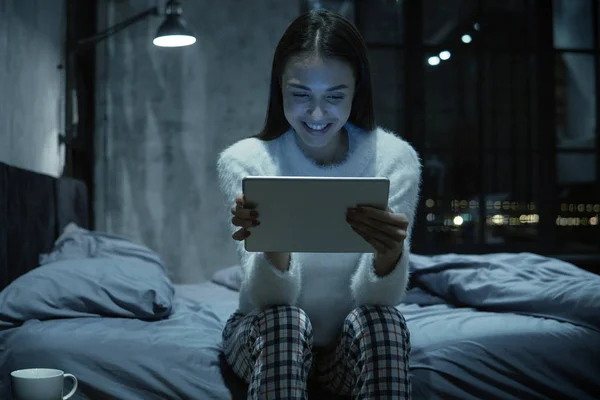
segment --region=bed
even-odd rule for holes
[[[227,318],[236,308],[242,268],[235,265],[219,270],[209,282],[176,286],[168,278],[161,258],[149,248],[118,236],[86,229],[87,203],[85,185],[77,180],[54,178],[0,164],[0,304],[0,399],[11,399],[9,374],[11,370],[33,367],[55,367],[76,375],[80,383],[76,399],[245,399],[246,385],[235,377],[224,362],[220,347],[220,334]],[[413,399],[588,399],[600,398],[600,277],[564,261],[533,254],[513,254],[412,256],[410,290],[398,308],[406,317],[412,342],[411,372]],[[332,398],[311,387],[310,398]]]

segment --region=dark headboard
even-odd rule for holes
[[[38,266],[39,254],[48,252],[66,225],[73,222],[82,227],[88,228],[88,207],[87,190],[83,181],[67,178],[57,178],[11,166],[0,162],[0,291],[14,280],[28,271]]]

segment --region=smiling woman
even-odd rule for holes
[[[421,167],[418,155],[408,143],[396,135],[376,126],[374,118],[369,61],[364,41],[354,26],[338,14],[319,9],[301,16],[290,25],[277,46],[273,61],[269,104],[265,126],[259,134],[235,143],[221,153],[217,165],[221,188],[231,207],[232,238],[236,240],[244,275],[240,290],[238,311],[231,316],[222,332],[225,358],[236,374],[249,383],[249,398],[263,398],[268,391],[278,398],[306,398],[307,380],[312,379],[329,392],[366,398],[410,399],[408,364],[410,352],[409,336],[404,317],[394,306],[403,298],[407,286],[411,234],[421,177]],[[242,190],[243,178],[251,176],[384,177],[390,181],[388,208],[358,207],[347,210],[346,221],[358,237],[368,242],[373,251],[368,253],[299,253],[247,252],[242,242],[260,228],[261,204],[252,209],[246,205]],[[360,370],[347,368],[348,365],[365,365]]]
[[[349,65],[341,61],[319,57],[312,57],[307,60],[300,55],[290,60],[284,71],[282,79],[284,115],[296,133],[299,140],[298,144],[305,153],[324,164],[328,162],[343,160],[348,149],[347,133],[342,129],[350,115],[352,108],[352,100],[354,96],[355,78],[352,70]]]
[[[354,25],[343,17],[325,10],[316,10],[301,16],[292,23],[282,37],[275,51],[272,66],[269,104],[265,126],[257,137],[263,140],[273,140],[288,130],[291,123],[284,113],[284,106],[287,101],[285,96],[292,96],[308,104],[312,100],[323,99],[323,94],[328,93],[329,104],[339,107],[344,103],[349,113],[346,117],[347,121],[367,131],[372,131],[376,126],[373,108],[370,64],[366,46],[362,37]],[[313,117],[307,116],[308,123],[320,122],[319,110],[308,110],[317,114]]]

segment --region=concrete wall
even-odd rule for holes
[[[57,68],[63,61],[66,31],[66,0],[0,0],[0,161],[23,168],[56,176],[60,175],[64,162],[64,153],[58,141],[58,136],[64,129],[64,91],[65,75],[63,70]]]
[[[300,12],[300,1],[256,0],[251,2],[231,0],[184,1],[184,17],[196,33],[197,43],[188,48],[166,49],[153,46],[152,40],[161,18],[146,20],[117,35],[98,47],[97,108],[96,220],[97,229],[125,235],[158,251],[164,257],[174,282],[196,282],[208,279],[215,270],[237,262],[233,243],[228,232],[227,217],[217,185],[215,163],[219,151],[238,140],[259,132],[265,119],[270,71],[275,46],[288,25]],[[100,1],[100,30],[160,2],[130,1]]]

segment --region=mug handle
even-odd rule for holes
[[[78,386],[78,382],[76,377],[75,376],[71,374],[65,373],[64,376],[65,380],[66,378],[70,378],[73,382],[73,387],[69,393],[65,396],[64,395],[63,399],[64,400],[68,399],[74,395],[76,391]]]

